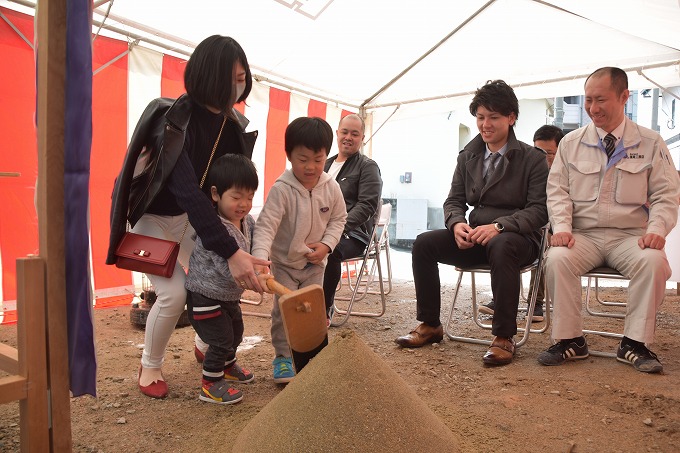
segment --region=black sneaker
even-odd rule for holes
[[[548,366],[560,365],[569,360],[578,360],[587,358],[589,355],[588,349],[585,337],[581,336],[573,339],[562,340],[553,345],[543,352],[538,355],[537,359],[539,363]]]
[[[537,301],[533,311],[532,322],[542,322],[544,319],[543,303]]]
[[[659,361],[656,354],[652,352],[642,343],[637,343],[636,345],[626,344],[622,341],[617,350],[617,360],[621,362],[630,364],[638,371],[649,373],[659,373],[663,371],[663,366]]]
[[[494,313],[495,303],[493,299],[488,303],[483,305],[479,305],[478,310],[479,312],[484,314],[493,315]]]

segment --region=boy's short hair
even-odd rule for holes
[[[477,90],[469,108],[470,113],[475,116],[480,105],[490,111],[498,113],[504,116],[508,116],[514,112],[516,119],[519,117],[519,109],[518,100],[513,89],[502,80],[493,80],[488,82],[482,87]]]
[[[252,89],[252,76],[245,53],[237,41],[230,37],[217,35],[213,35],[199,43],[190,57],[185,68],[184,77],[185,88],[188,95],[195,101],[204,106],[208,106],[222,110],[226,109],[233,95],[232,90],[234,86],[233,69],[235,62],[240,62],[246,72],[245,89],[240,98],[233,101],[237,103],[245,100]]]
[[[303,146],[316,152],[324,151],[328,157],[333,141],[333,131],[330,125],[324,119],[316,117],[301,117],[292,121],[285,130],[285,152],[289,158],[293,149],[298,146]]]
[[[544,125],[537,129],[533,137],[534,142],[538,140],[545,141],[553,140],[558,146],[565,133],[558,127],[553,125]]]
[[[243,189],[256,191],[259,183],[256,168],[250,159],[244,155],[240,154],[226,154],[216,159],[212,164],[207,177],[206,186],[209,187],[215,186],[217,191],[220,196],[228,190],[234,187]]]

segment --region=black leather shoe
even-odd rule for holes
[[[422,322],[418,327],[407,335],[399,337],[394,341],[402,347],[413,348],[421,347],[430,343],[438,343],[443,340],[443,328],[442,324],[437,327],[432,327]]]

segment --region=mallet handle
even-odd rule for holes
[[[291,291],[291,290],[282,285],[273,278],[270,278],[266,280],[268,288],[279,296],[287,294],[293,291]]]

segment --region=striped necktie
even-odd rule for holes
[[[616,140],[615,136],[610,133],[609,133],[604,137],[603,141],[608,158],[609,159],[611,159],[613,152],[614,154]]]
[[[488,180],[491,176],[496,168],[498,159],[501,157],[499,153],[497,151],[496,153],[492,153],[489,157],[489,164],[486,172],[483,179],[485,184],[486,184]]]

